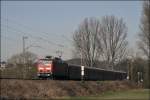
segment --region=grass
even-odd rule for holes
[[[108,100],[106,99],[113,100],[150,100],[150,98],[149,94],[150,90],[148,89],[137,89],[139,90],[135,90],[121,91],[115,92],[111,91],[102,93],[101,95],[95,96],[91,97],[93,96],[86,97],[88,96],[82,97],[71,97],[68,99],[75,100],[86,100],[90,99],[94,100],[92,99],[97,100]]]

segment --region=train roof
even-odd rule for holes
[[[113,70],[101,69],[103,68],[90,67],[85,66],[86,68],[99,70],[104,71],[112,72],[121,73],[126,73],[128,72],[122,71]],[[78,67],[81,67],[81,65],[68,64],[70,65]]]
[[[52,57],[50,58],[43,58],[38,60],[63,60],[60,58],[56,57]]]

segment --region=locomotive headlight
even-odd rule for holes
[[[47,67],[46,70],[51,70],[51,67]]]
[[[42,67],[37,68],[40,70],[41,70],[45,69]]]

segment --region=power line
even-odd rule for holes
[[[19,30],[7,25],[4,25],[5,27],[7,27],[8,29],[10,29],[16,32],[16,33],[18,33],[19,35],[23,35],[23,33],[25,34],[28,34],[32,38],[36,40],[38,40],[38,41],[41,40],[44,41],[44,42],[47,41],[48,44],[52,45],[52,44],[59,47],[64,48],[64,47],[69,49],[72,50],[73,49],[60,44],[56,44],[41,37],[37,37],[37,36],[36,37],[28,33],[26,33],[20,30]],[[3,25],[3,24],[2,24]],[[8,31],[8,30],[7,30]]]
[[[23,34],[28,34],[30,37],[39,41],[39,40],[41,40],[45,42],[45,41],[51,45],[54,45],[62,48],[64,47],[67,48],[71,50],[72,49],[67,47],[61,44],[55,43],[51,41],[46,39],[48,35],[48,33],[47,32],[40,32],[46,34],[47,36],[43,36],[43,34],[42,35],[43,37],[40,37],[40,36],[34,36],[28,33],[25,33],[25,32],[19,30],[14,28],[14,27],[11,27],[7,25],[3,25],[6,26],[8,28],[16,31],[17,33],[21,34],[22,36]],[[23,26],[25,28],[33,31],[33,29],[25,26],[25,25],[17,23],[16,22],[9,19],[2,18],[5,19],[7,22],[10,22],[14,24],[14,23],[20,26]],[[70,41],[72,42],[71,40],[66,37],[64,35],[62,35],[64,39],[65,38],[65,40],[68,40],[70,42]],[[55,34],[55,35],[57,35]],[[58,36],[57,36],[58,37]],[[43,38],[44,37],[44,38]]]
[[[5,57],[8,59],[8,53],[11,51],[7,52],[5,51],[12,50],[12,49],[16,51],[17,51],[17,49],[18,45],[16,45],[14,46],[15,43],[19,43],[18,42],[17,40],[12,38],[8,36],[1,35],[1,37],[3,37],[8,40],[11,41],[15,41],[13,42],[4,42],[3,41],[4,45],[1,45],[1,50],[3,51],[4,49],[5,52],[2,53],[6,53],[5,56],[3,54],[3,57]],[[2,42],[2,41],[1,40],[1,42]],[[5,45],[5,43],[6,43],[6,44]],[[11,44],[10,45],[10,43],[11,43]],[[12,44],[13,44],[13,45],[12,46]],[[9,45],[9,46],[8,47],[8,45]]]
[[[51,41],[43,38],[43,37],[38,36],[34,36],[28,33],[26,33],[20,30],[14,28],[14,27],[8,25],[0,24],[2,25],[9,29],[15,30],[17,32],[23,35],[25,34],[29,34],[27,35],[30,36],[32,38],[40,40],[43,40],[45,42],[46,40],[48,44],[49,42],[51,46],[52,44],[60,47],[60,46],[64,46],[65,45],[58,44]]]
[[[28,27],[20,23],[16,23],[17,22],[11,19],[11,20],[7,18],[4,18],[2,17],[2,19],[6,20],[7,22],[10,22],[14,24],[14,23],[20,26],[23,26],[25,28],[30,30],[33,31],[33,29],[31,27]],[[41,39],[48,42],[58,46],[58,47],[64,47],[67,48],[67,47],[61,44],[55,43],[54,42],[50,41],[49,40],[47,41],[47,39],[44,39],[40,37],[40,38],[38,37],[38,39]],[[63,35],[61,36],[66,39],[65,40],[68,40],[69,42],[72,42],[72,40],[71,39],[69,39]],[[48,34],[47,32],[43,32],[41,31],[41,33],[43,33],[47,35],[46,38],[47,38]],[[55,34],[52,34],[58,37],[61,37]],[[42,34],[43,35],[43,34]],[[33,37],[33,36],[32,36]]]
[[[72,42],[74,41],[70,39],[64,35],[62,35],[63,38],[70,42]]]
[[[9,30],[6,31],[12,32],[12,31],[16,33],[17,33],[22,36],[24,32],[19,30],[17,30],[7,25],[7,28],[10,29],[11,29],[11,31]],[[41,41],[41,37],[39,40],[39,37],[34,37],[34,36],[29,34],[32,38],[39,41],[40,39]],[[8,41],[10,37],[7,37]],[[51,43],[48,44],[53,45]],[[26,34],[26,33],[25,32],[25,34]],[[15,40],[15,39],[14,38],[14,40]],[[18,41],[17,40],[17,42],[18,42]],[[45,42],[45,41],[44,40],[44,42]]]
[[[24,24],[18,23],[15,21],[11,19],[11,20],[7,18],[4,18],[2,17],[2,19],[6,20],[6,21],[18,25],[18,26],[21,26],[24,27],[25,29],[31,30],[32,32],[35,32],[35,30],[32,28],[28,26],[28,27],[26,25],[23,25]],[[35,33],[38,33],[42,35],[45,34],[45,36],[42,36],[44,37],[47,38],[47,36],[49,36],[48,34],[50,33],[47,33],[47,32],[40,31],[40,33],[39,33],[39,29],[38,32]],[[53,35],[55,35],[56,37],[61,37],[55,34],[53,34]],[[43,34],[41,34],[42,32]],[[52,35],[52,34],[51,34]]]
[[[32,35],[28,33],[26,33],[20,30],[16,29],[13,27],[8,25],[2,24],[0,24],[8,29],[10,29],[14,31],[15,32],[17,32],[17,34],[22,35],[28,34],[28,35],[32,37]],[[7,31],[8,31],[8,30],[7,29]]]
[[[7,29],[11,29],[10,28],[14,30],[9,31],[11,30],[7,30],[7,31],[12,32],[12,31],[22,36],[23,34],[22,35],[23,32],[19,30],[20,31],[13,29],[15,28],[10,27]],[[30,35],[32,38],[36,40],[36,42],[34,40],[34,43],[38,43],[37,42],[37,41],[41,40],[41,39],[33,37],[34,36]],[[42,47],[42,49],[46,49],[44,48]],[[50,43],[49,43],[50,45],[52,44]],[[10,38],[9,36],[8,39]],[[16,41],[18,42],[17,39]],[[15,40],[15,39],[14,38],[14,40]],[[44,42],[45,42],[45,41],[44,40]],[[47,48],[47,50],[48,50],[48,49]],[[49,51],[50,51],[50,50],[49,49]]]
[[[17,40],[7,36],[5,36],[1,34],[1,39],[3,37],[8,40],[18,42]]]
[[[0,35],[3,37],[8,40],[18,42],[17,40],[12,38],[8,36]],[[44,50],[50,51],[50,50],[41,46],[35,46],[37,47]],[[9,43],[13,43],[15,42],[11,42]],[[12,47],[14,47],[13,45]]]

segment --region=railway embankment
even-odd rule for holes
[[[87,81],[83,82],[79,81],[68,81],[50,80],[26,80],[8,79],[0,79],[0,93],[1,99],[43,99],[60,98],[74,96],[92,96],[100,94],[107,91],[120,91],[125,90],[141,88],[138,86],[134,83],[127,81]]]

